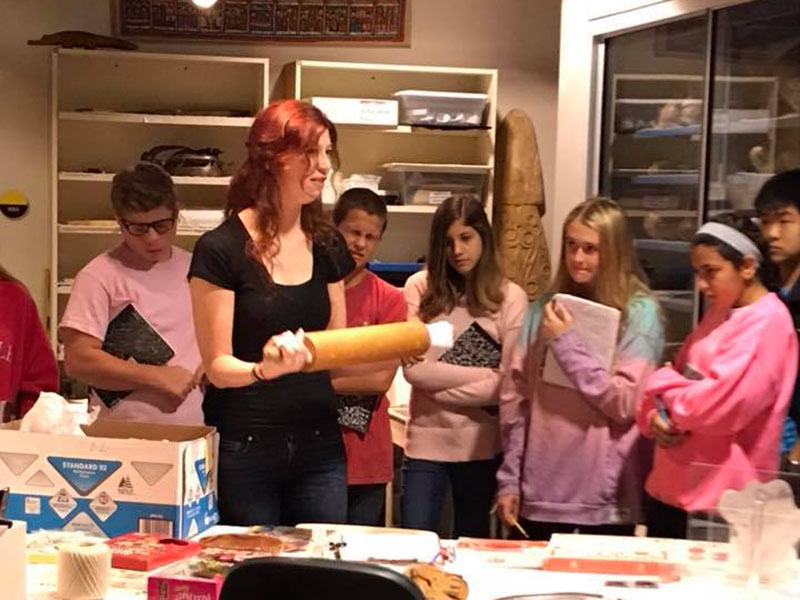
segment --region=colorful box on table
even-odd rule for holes
[[[19,432],[19,421],[0,425],[0,484],[11,488],[6,517],[27,521],[29,532],[41,529],[81,531],[91,535],[113,537],[132,532],[153,533],[167,537],[190,537],[209,528],[219,521],[216,500],[216,473],[218,437],[213,427],[146,424],[111,420],[100,420],[83,428],[87,437]]]

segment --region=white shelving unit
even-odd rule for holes
[[[384,173],[383,165],[401,163],[416,164],[428,171],[485,173],[483,201],[490,220],[492,215],[497,101],[497,70],[487,69],[300,60],[287,65],[281,75],[278,88],[286,98],[307,99],[316,96],[352,98],[391,99],[395,92],[407,89],[450,92],[483,93],[488,95],[487,128],[463,130],[432,129],[402,125],[395,127],[337,124],[340,171],[344,178],[356,173],[380,175]],[[431,220],[436,205],[389,205],[390,218],[388,227],[376,258],[385,261],[413,261],[426,254]]]
[[[109,200],[113,174],[139,160],[142,153],[157,145],[174,144],[196,148],[215,147],[223,151],[221,158],[228,173],[244,159],[246,133],[256,112],[268,103],[269,63],[268,59],[95,50],[56,49],[52,58],[51,148],[52,244],[49,314],[49,332],[55,346],[57,323],[69,296],[72,280],[79,270],[95,256],[121,239]],[[182,208],[221,209],[230,177],[173,176]],[[179,224],[177,244],[189,250],[205,229]]]

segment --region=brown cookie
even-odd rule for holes
[[[435,565],[418,564],[408,568],[406,574],[420,589],[427,600],[465,600],[468,595],[468,586],[464,579],[457,575],[445,572]]]
[[[244,551],[257,551],[264,554],[271,555],[278,555],[281,551],[282,547],[282,543],[280,539],[270,535],[254,533],[249,533],[245,534],[223,534],[204,537],[198,540],[204,548],[212,548],[225,550]]]

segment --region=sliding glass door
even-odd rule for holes
[[[752,210],[753,200],[763,182],[774,173],[800,166],[800,3],[795,0],[759,0],[608,38],[605,42],[599,192],[619,202],[627,214],[641,263],[664,308],[669,354],[690,331],[697,313],[692,270],[689,261],[689,241],[700,223],[724,211]]]

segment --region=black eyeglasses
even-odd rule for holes
[[[134,236],[144,236],[151,227],[158,235],[163,235],[171,231],[175,225],[176,219],[174,218],[168,218],[146,223],[130,222],[120,218],[120,222],[126,230],[129,233]]]

